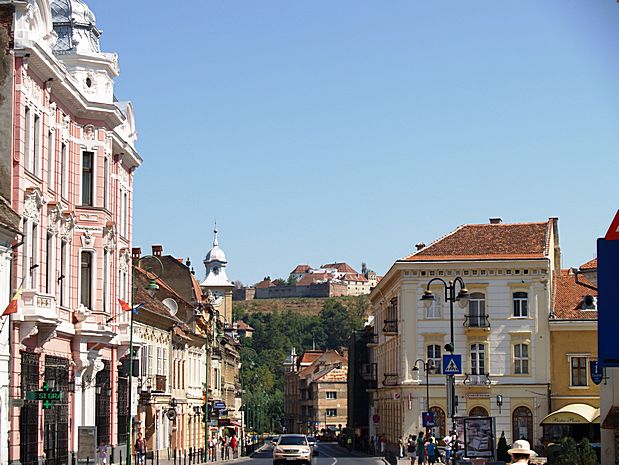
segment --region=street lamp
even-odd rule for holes
[[[133,341],[134,309],[135,308],[134,295],[134,289],[135,269],[140,266],[140,262],[148,260],[152,262],[143,269],[150,275],[148,284],[145,289],[148,295],[153,298],[159,289],[159,287],[156,281],[163,273],[163,264],[159,258],[151,255],[139,257],[132,265],[132,291],[131,300],[130,321],[129,364],[128,391],[128,405],[129,409],[127,427],[127,465],[131,465],[131,458],[132,436],[133,427],[132,404],[132,392],[133,362],[134,358]],[[159,273],[153,272],[153,263],[159,267]]]
[[[420,368],[419,370],[418,364],[420,363],[423,368],[425,376],[426,386],[426,392],[427,412],[430,412],[430,405],[429,382],[429,375],[435,368],[433,360],[428,360],[424,361],[423,359],[417,359],[414,364],[412,371],[418,375]],[[429,434],[431,429],[428,425],[427,430],[427,434]]]
[[[430,308],[435,300],[435,296],[430,289],[432,282],[440,282],[444,287],[444,299],[449,302],[450,314],[450,342],[445,345],[445,350],[449,352],[453,355],[455,349],[454,342],[454,302],[458,302],[459,306],[463,309],[467,307],[470,296],[463,279],[458,276],[448,282],[438,277],[431,279],[428,283],[421,299],[426,309]],[[449,413],[452,423],[453,431],[456,431],[455,416],[455,375],[447,374],[448,407]]]

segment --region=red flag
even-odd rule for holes
[[[21,293],[21,289],[18,289],[9,303],[2,314],[2,317],[12,314],[16,313],[18,310],[18,303],[19,297]]]
[[[131,311],[132,309],[132,307],[126,302],[121,299],[118,299],[118,301],[123,311]]]

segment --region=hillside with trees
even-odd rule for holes
[[[243,307],[235,306],[234,319],[244,321],[255,329],[252,338],[243,338],[241,345],[241,380],[248,421],[257,431],[280,430],[283,418],[283,388],[284,376],[283,363],[294,346],[298,353],[314,347],[318,349],[339,349],[346,346],[352,332],[363,327],[369,308],[368,296],[324,299],[319,314],[310,316],[289,310],[283,311],[252,312]]]

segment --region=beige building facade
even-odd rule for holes
[[[549,317],[552,297],[552,275],[561,267],[557,219],[538,223],[504,224],[498,218],[484,225],[464,225],[427,246],[419,244],[417,252],[396,262],[370,295],[376,333],[371,345],[378,372],[378,388],[373,392],[371,434],[384,436],[394,445],[399,437],[422,431],[421,413],[429,409],[435,416],[437,436],[446,434],[451,427],[447,406],[445,374],[429,373],[430,400],[426,398],[426,377],[420,362],[430,362],[440,367],[451,332],[449,304],[445,298],[445,287],[439,280],[450,282],[461,276],[470,295],[463,308],[455,302],[453,323],[455,353],[462,356],[462,375],[456,375],[456,416],[491,416],[495,418],[497,435],[504,431],[508,442],[524,437],[533,444],[542,437],[541,420],[549,413],[550,379],[551,374]],[[430,281],[435,300],[429,308],[420,301]]]

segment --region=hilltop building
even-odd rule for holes
[[[305,264],[297,265],[291,272],[287,283],[277,283],[267,278],[251,287],[247,287],[235,289],[233,295],[235,300],[270,299],[275,298],[325,298],[330,297],[367,295],[376,284],[380,281],[381,277],[371,270],[366,270],[364,264],[364,273],[359,273],[346,263],[342,262],[324,264],[319,268],[315,269]]]

